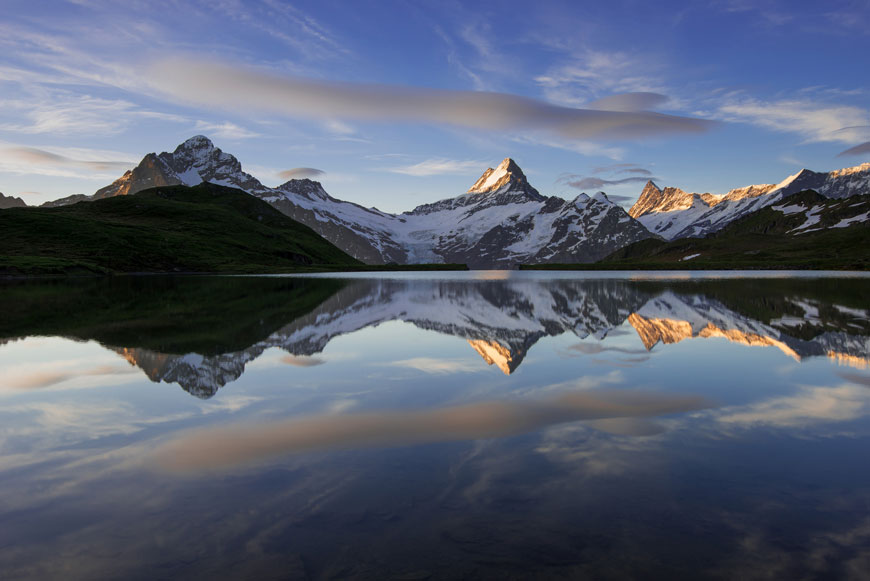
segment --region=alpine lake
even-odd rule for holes
[[[209,277],[140,276],[0,282],[0,579],[42,579],[867,579],[870,564],[870,276],[857,273],[739,272],[471,272]]]

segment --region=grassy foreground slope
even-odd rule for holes
[[[343,252],[310,229],[286,216],[265,202],[238,189],[204,183],[194,187],[176,186],[154,188],[129,196],[121,196],[55,208],[14,208],[0,211],[0,275],[159,272],[269,273],[326,270],[360,267],[361,263]]]
[[[870,196],[856,196],[843,200],[829,200],[812,191],[805,191],[789,197],[778,205],[799,205],[814,209],[819,221],[805,232],[794,231],[806,223],[806,213],[789,214],[767,207],[735,221],[719,231],[705,238],[685,238],[667,242],[655,239],[648,239],[627,246],[596,263],[589,265],[546,265],[551,269],[623,270],[640,269],[761,269],[870,270],[870,227],[866,221],[841,228],[830,228],[841,220],[870,210]]]

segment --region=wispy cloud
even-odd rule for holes
[[[45,149],[11,144],[7,145],[0,143],[0,150],[3,154],[0,158],[0,172],[27,175],[31,174],[64,177],[83,178],[116,178],[117,174],[135,166],[137,161],[131,156],[118,152],[95,150],[80,148],[55,148]]]
[[[69,381],[76,378],[98,376],[108,376],[132,374],[137,374],[136,370],[129,367],[122,367],[110,365],[102,365],[97,367],[82,369],[50,369],[35,371],[14,371],[9,373],[4,382],[6,387],[15,390],[27,390],[45,388]]]
[[[478,160],[455,160],[439,158],[433,158],[414,164],[385,168],[389,172],[421,177],[425,176],[451,174],[465,174],[470,172],[481,171],[486,167],[486,163]]]
[[[510,140],[517,143],[535,145],[570,151],[584,156],[595,157],[605,157],[614,160],[619,160],[623,158],[625,151],[622,147],[617,147],[596,142],[584,140],[572,140],[538,134],[527,133],[522,135],[514,135],[510,136]]]
[[[718,108],[717,117],[725,121],[748,123],[776,131],[798,134],[802,136],[805,142],[832,142],[855,143],[866,137],[866,126],[870,120],[870,112],[866,109],[854,106],[829,104],[808,100],[788,100],[768,101],[752,98],[731,97]]]
[[[709,129],[713,122],[701,119],[646,112],[605,111],[560,106],[512,94],[446,90],[388,85],[341,83],[267,74],[247,68],[209,61],[188,59],[172,59],[154,63],[149,69],[149,76],[155,88],[163,90],[176,99],[213,107],[264,111],[296,117],[327,119],[339,118],[375,122],[408,122],[442,124],[493,131],[539,130],[568,139],[633,139],[679,133],[700,133]]]
[[[422,357],[400,360],[391,363],[388,365],[395,367],[409,368],[433,374],[445,374],[463,372],[472,372],[481,371],[485,369],[480,363],[459,359],[442,359]]]
[[[207,133],[214,138],[233,140],[249,139],[262,136],[261,134],[251,131],[236,124],[230,122],[216,123],[201,121],[196,122],[195,131],[203,133]]]
[[[275,0],[222,0],[218,2],[210,2],[208,6],[244,26],[263,33],[291,48],[307,58],[314,60],[320,60],[342,56],[348,56],[352,54],[328,28],[308,14],[288,3]]]
[[[0,123],[0,130],[25,134],[40,134],[63,135],[73,134],[102,135],[114,135],[123,131],[129,123],[129,115],[136,107],[132,103],[122,100],[111,100],[82,95],[73,96],[54,91],[52,94],[32,100],[0,100],[0,104],[8,111],[20,111],[19,121]]]
[[[29,147],[8,147],[3,150],[4,154],[21,163],[33,165],[64,166],[80,167],[97,171],[121,170],[130,169],[136,162],[128,161],[98,161],[74,159],[45,150]]]
[[[556,65],[534,79],[543,90],[548,100],[565,105],[590,107],[596,101],[606,107],[628,107],[632,110],[644,110],[662,105],[670,99],[663,94],[668,92],[659,75],[651,73],[659,68],[641,57],[635,57],[623,52],[584,50],[571,51],[561,64]],[[621,97],[621,93],[631,93],[633,97]]]
[[[773,398],[746,406],[734,408],[724,408],[718,416],[718,421],[726,424],[743,426],[766,425],[785,427],[801,426],[813,423],[850,421],[864,416],[870,411],[870,393],[866,388],[848,384],[835,387],[804,386],[794,395]]]
[[[152,124],[157,121],[172,123],[191,123],[189,119],[180,115],[147,109],[128,100],[96,97],[89,94],[77,94],[64,89],[40,87],[26,87],[22,96],[15,98],[0,98],[0,130],[27,135],[73,136],[97,136],[102,137],[118,135],[138,124],[145,122]]]
[[[798,16],[790,4],[782,4],[777,0],[715,0],[710,4],[725,12],[735,13],[748,12],[755,14],[758,18],[749,21],[767,27],[780,27],[791,23]]]
[[[452,37],[445,32],[443,28],[435,25],[434,30],[438,36],[442,39],[447,48],[446,58],[448,63],[453,67],[464,77],[470,80],[475,90],[485,90],[489,88],[487,84],[482,79],[481,75],[469,68],[461,57],[456,43]]]

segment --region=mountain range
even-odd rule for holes
[[[288,216],[304,224],[353,257],[369,264],[464,263],[473,268],[512,268],[519,264],[592,263],[638,241],[706,236],[739,219],[795,193],[811,188],[827,198],[842,198],[870,192],[870,163],[826,173],[803,170],[777,184],[750,185],[721,195],[689,193],[675,187],[660,188],[650,180],[635,205],[627,212],[601,192],[590,196],[584,193],[571,200],[539,194],[513,159],[507,158],[495,168],[488,168],[467,192],[396,215],[332,197],[319,182],[295,178],[271,189],[243,170],[237,158],[214,146],[206,136],[196,136],[179,145],[172,153],[148,153],[138,166],[91,196],[76,195],[46,203],[50,207],[131,194],[153,187],[176,185],[195,186],[203,181],[238,188],[265,201]]]
[[[629,211],[630,215],[641,222],[651,232],[669,240],[693,237],[704,237],[723,228],[732,222],[799,192],[812,190],[824,197],[838,199],[850,197],[857,194],[870,194],[870,162],[858,166],[822,173],[804,169],[777,184],[754,185],[735,189],[721,195],[690,193],[674,187],[659,188],[654,182],[648,180],[639,198]]]
[[[672,268],[675,264],[688,269],[781,268],[867,270],[870,266],[870,227],[870,194],[839,198],[827,198],[811,190],[805,190],[780,198],[758,210],[738,217],[704,238],[688,237],[668,241],[649,239],[624,247],[598,263],[595,267],[621,270],[663,268]]]

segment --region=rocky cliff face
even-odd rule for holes
[[[870,193],[870,162],[861,165],[830,172],[815,172],[805,169],[777,184],[760,184],[734,189],[722,195],[688,193],[678,188],[660,188],[651,181],[646,184],[638,200],[629,211],[630,215],[638,220],[652,232],[669,240],[686,237],[702,237],[719,230],[735,220],[774,203],[795,193],[810,189],[828,198],[843,198]]]

